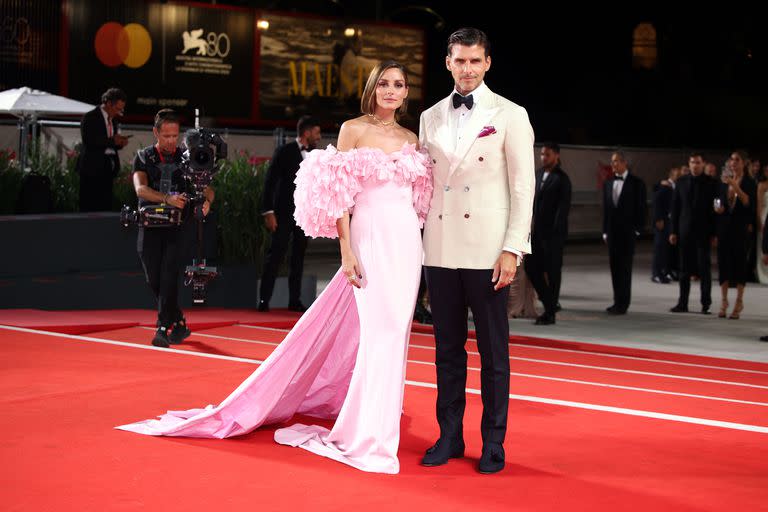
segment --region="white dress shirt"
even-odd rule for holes
[[[299,138],[295,138],[296,142],[298,145],[299,146],[301,155],[303,160],[307,158],[308,152],[306,149],[302,149],[302,144]]]
[[[451,135],[451,139],[454,143],[454,147],[450,149],[455,150],[463,136],[471,136],[468,134],[463,134],[463,129],[468,122],[476,108],[475,108],[482,97],[488,93],[488,88],[483,82],[473,91],[469,95],[473,96],[473,109],[468,109],[465,104],[458,108],[454,108],[451,102],[450,109],[452,113],[449,117],[449,126]],[[463,96],[456,89],[454,93]]]
[[[613,187],[612,196],[614,206],[617,206],[619,201],[620,196],[623,189],[623,186],[628,175],[628,170],[625,170],[620,176],[624,179],[618,180],[620,179],[614,179],[613,183]]]
[[[112,123],[107,113],[102,106],[100,110],[103,116],[105,122],[107,133],[107,138],[111,138],[114,136]],[[104,153],[107,155],[117,155],[116,151],[112,148],[106,148]]]

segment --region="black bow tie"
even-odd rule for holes
[[[466,105],[467,109],[472,109],[474,101],[471,94],[466,97],[454,92],[453,99],[453,108],[458,109],[462,104]]]
[[[614,177],[615,180],[618,180],[623,181],[624,179],[623,175],[621,175],[615,174]]]
[[[299,145],[300,151],[309,151],[309,147],[307,146],[300,145],[300,147]]]

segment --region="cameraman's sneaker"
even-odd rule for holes
[[[170,334],[168,337],[168,342],[171,344],[181,344],[183,340],[190,336],[191,332],[187,326],[184,317],[181,320],[174,323]]]
[[[166,327],[162,326],[157,329],[154,337],[151,342],[153,346],[165,348],[168,348],[170,345],[169,339]]]

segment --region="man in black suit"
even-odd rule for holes
[[[540,152],[540,159],[542,166],[536,173],[536,189],[534,197],[532,231],[532,253],[524,258],[525,270],[544,307],[544,313],[537,318],[535,324],[540,325],[554,324],[560,286],[564,244],[567,237],[568,225],[568,216],[571,204],[571,183],[569,178],[560,166],[560,146],[555,143],[545,143]]]
[[[120,162],[117,152],[127,144],[128,138],[118,134],[118,118],[122,116],[127,100],[127,95],[121,89],[110,88],[102,96],[100,106],[85,114],[81,122],[82,150],[77,164],[80,180],[79,204],[81,212],[94,211],[107,211],[112,209],[112,184],[120,169]]]
[[[679,288],[680,292],[678,302],[670,311],[677,313],[688,311],[691,274],[698,275],[700,279],[702,314],[708,314],[711,303],[711,245],[715,237],[715,214],[713,204],[718,188],[717,181],[704,173],[704,162],[701,154],[692,154],[689,158],[690,175],[679,178],[673,198],[671,214],[671,232],[669,236],[670,244],[679,246],[680,268]]]
[[[294,198],[296,174],[302,161],[321,139],[321,130],[319,121],[311,116],[302,116],[297,123],[297,139],[278,147],[275,151],[268,168],[262,200],[262,213],[267,229],[272,233],[271,244],[266,257],[261,280],[258,310],[264,312],[269,311],[269,305],[273,292],[278,270],[290,243],[291,249],[289,280],[289,310],[302,312],[306,310],[300,299],[304,255],[307,244],[307,237],[295,221],[294,216],[295,207]]]
[[[631,284],[633,260],[636,240],[643,228],[646,214],[646,192],[645,185],[641,179],[629,173],[626,157],[620,150],[611,155],[611,165],[615,176],[604,183],[603,198],[603,238],[608,246],[610,267],[614,298],[614,303],[605,310],[610,314],[622,315],[627,312],[631,299]]]
[[[652,263],[652,282],[667,284],[671,281],[670,277],[673,264],[673,254],[669,239],[670,231],[670,213],[677,180],[680,173],[680,168],[675,167],[670,169],[667,179],[661,181],[654,192],[653,208],[654,234],[654,251]]]

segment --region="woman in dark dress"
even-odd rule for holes
[[[745,164],[749,156],[743,151],[737,150],[732,153],[722,177],[718,195],[714,207],[717,214],[718,256],[719,281],[721,288],[722,299],[719,317],[723,318],[727,316],[729,286],[734,283],[737,288],[737,299],[729,318],[738,319],[743,308],[743,295],[748,273],[747,244],[755,223],[756,213],[756,183],[745,171]]]

